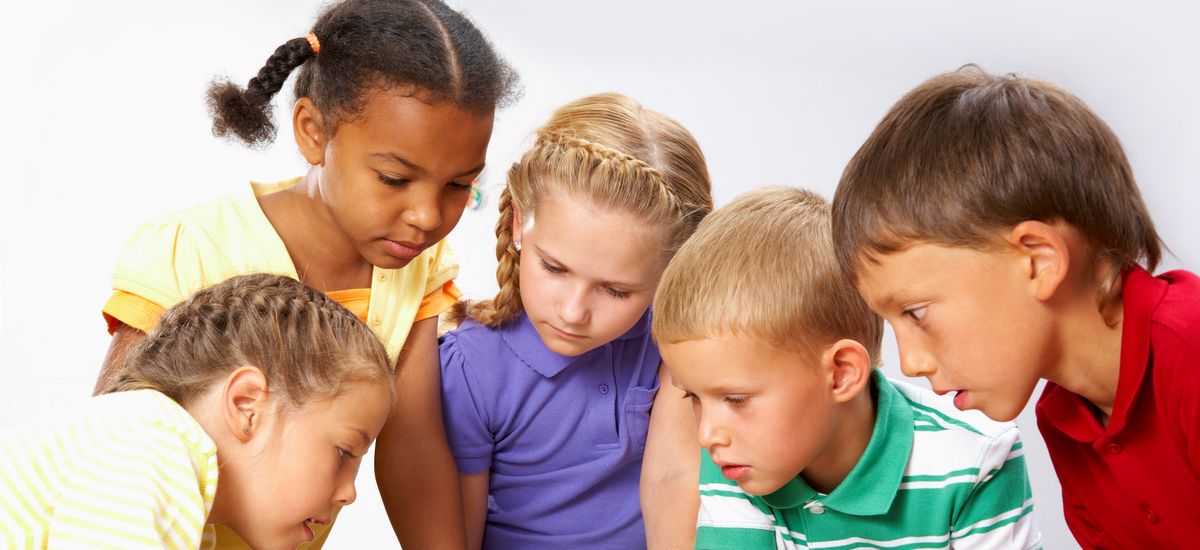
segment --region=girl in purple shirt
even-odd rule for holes
[[[494,299],[459,307],[460,326],[440,339],[443,403],[448,438],[460,475],[469,548],[638,548],[647,545],[639,502],[639,482],[655,396],[660,386],[660,357],[650,335],[650,304],[660,277],[671,256],[712,208],[711,187],[703,155],[693,136],[677,122],[620,94],[600,94],[579,99],[557,110],[538,131],[535,144],[509,171],[507,188],[501,193],[497,244],[499,292]],[[675,415],[685,405],[681,399],[657,413]]]

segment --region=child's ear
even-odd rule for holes
[[[327,138],[324,131],[323,117],[310,98],[304,96],[296,102],[293,113],[293,127],[295,139],[301,153],[309,164],[314,166],[323,165]]]
[[[266,416],[264,413],[267,409],[269,395],[266,377],[261,370],[253,366],[241,366],[226,377],[222,392],[221,403],[224,420],[228,428],[236,439],[247,442],[261,426]]]
[[[1038,300],[1047,301],[1054,295],[1068,275],[1071,259],[1069,244],[1057,226],[1038,221],[1026,221],[1018,224],[1010,230],[1008,240],[1017,250],[1024,274],[1028,277],[1033,294]]]
[[[842,339],[829,346],[823,354],[822,362],[832,374],[831,388],[835,402],[842,403],[848,402],[858,395],[868,383],[872,372],[872,363],[868,352],[859,342],[849,339]]]

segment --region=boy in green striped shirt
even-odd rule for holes
[[[828,202],[814,193],[791,188],[767,188],[748,193],[710,215],[670,263],[657,290],[653,330],[672,380],[693,402],[702,452],[696,548],[754,548],[1040,548],[1041,537],[1034,518],[1022,447],[1015,425],[990,421],[980,414],[962,412],[929,391],[886,379],[876,367],[883,326],[840,272],[832,250]]]

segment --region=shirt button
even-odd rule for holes
[[[1115,455],[1116,454],[1120,454],[1123,450],[1121,445],[1114,442],[1110,442],[1104,446],[1104,452]]]
[[[1154,509],[1147,505],[1143,505],[1141,509],[1143,513],[1146,520],[1151,524],[1156,525],[1160,522],[1160,518]]]
[[[606,384],[600,384],[598,388],[600,393],[606,395],[609,391],[609,386]]]
[[[818,501],[810,501],[805,507],[809,512],[815,515],[820,515],[824,513],[825,509],[822,503]]]
[[[371,323],[375,326],[380,326],[382,322],[380,318],[376,317],[377,318],[372,319]]]
[[[382,281],[386,281],[387,277],[388,276],[384,273],[379,273],[377,277],[378,280],[382,282]]]

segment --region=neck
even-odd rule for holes
[[[219,476],[212,508],[204,523],[223,524],[227,521],[229,514],[226,510],[226,495],[230,493],[231,476],[226,475],[227,466],[223,449],[229,449],[231,444],[228,438],[228,430],[219,414],[220,392],[214,387],[207,392],[190,400],[183,408],[195,419],[217,448],[217,456]]]
[[[859,462],[866,450],[872,436],[876,419],[876,400],[868,385],[856,398],[842,406],[835,419],[837,425],[821,455],[799,474],[814,489],[826,495],[840,485]]]
[[[1095,302],[1096,290],[1089,288],[1087,292],[1078,295],[1061,309],[1057,324],[1060,353],[1057,360],[1045,375],[1048,380],[1088,400],[1100,410],[1104,420],[1111,415],[1119,378],[1123,316],[1123,306],[1119,292],[1101,307]]]
[[[275,228],[285,246],[301,280],[319,290],[328,291],[369,286],[372,266],[361,255],[352,241],[333,217],[324,201],[321,191],[321,167],[312,167],[307,175],[298,183],[285,191],[260,198],[260,203],[268,219]]]

